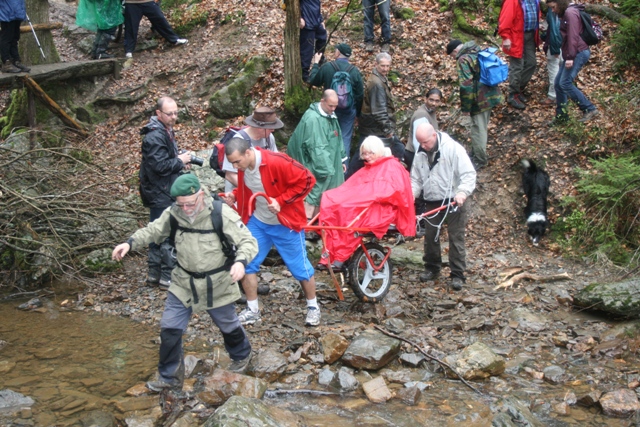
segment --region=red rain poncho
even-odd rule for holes
[[[415,236],[416,225],[414,202],[409,174],[395,157],[383,157],[371,164],[367,163],[343,184],[337,188],[324,192],[321,201],[319,221],[321,225],[348,226],[366,207],[371,207],[352,227],[357,228],[367,228],[379,238],[385,234],[390,224],[394,224],[399,232],[405,236]],[[355,237],[353,231],[326,230],[326,246],[331,262],[337,261],[344,262],[351,256],[359,244],[361,238]],[[326,263],[327,259],[323,258],[320,263]]]

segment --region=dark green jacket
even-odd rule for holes
[[[460,89],[461,111],[464,113],[476,114],[490,110],[497,105],[501,104],[504,100],[503,96],[498,86],[486,86],[479,82],[479,67],[477,57],[480,50],[475,41],[469,41],[464,44],[457,57],[457,62],[456,66],[458,74]]]
[[[320,67],[314,63],[310,73],[309,82],[312,86],[322,87],[326,90],[331,88],[333,77],[336,71],[331,62],[327,62]],[[361,109],[364,93],[364,88],[362,76],[357,67],[353,66],[349,73],[351,79],[354,104],[358,116],[360,116]],[[337,65],[339,70],[345,71],[349,68],[350,64],[347,59],[339,59],[334,61]]]

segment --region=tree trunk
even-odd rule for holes
[[[594,15],[605,17],[611,21],[619,23],[628,17],[622,14],[611,8],[606,6],[593,4],[586,4],[585,9],[589,14]]]
[[[286,18],[284,38],[285,39],[284,58],[285,84],[285,94],[289,93],[294,87],[300,87],[302,84],[302,75],[300,54],[299,37],[300,32],[299,28],[300,14],[299,0],[285,0],[286,10]]]
[[[32,31],[21,35],[19,46],[19,50],[23,64],[30,65],[46,64],[60,62],[60,59],[54,44],[51,31],[47,30],[40,30],[35,31],[36,35],[45,57],[44,59]],[[32,24],[49,24],[49,4],[47,0],[26,0],[26,6],[27,14],[30,19]],[[28,20],[22,24],[28,26]]]

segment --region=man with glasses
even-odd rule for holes
[[[164,210],[173,204],[174,200],[170,193],[171,186],[183,170],[190,168],[191,154],[186,152],[181,154],[178,148],[173,128],[177,120],[178,110],[176,102],[168,97],[163,97],[157,100],[156,109],[156,115],[151,117],[150,121],[139,131],[143,138],[141,151],[142,157],[139,174],[141,198],[144,206],[149,208],[149,222],[156,220]],[[148,259],[148,272],[147,283],[154,285],[159,284],[160,288],[166,290],[170,287],[171,273],[175,265],[171,254],[173,247],[167,240],[159,244],[153,242],[149,244]]]
[[[182,336],[188,325],[192,312],[207,312],[222,334],[225,347],[232,361],[227,370],[243,373],[251,360],[251,345],[236,314],[234,301],[240,297],[240,291],[233,283],[243,278],[246,266],[258,252],[257,243],[235,212],[223,204],[214,205],[212,197],[202,189],[198,178],[190,173],[178,177],[170,188],[170,195],[176,199],[176,203],[164,211],[158,219],[134,233],[128,241],[115,247],[111,258],[119,261],[132,249],[137,250],[152,242],[161,242],[172,234],[172,216],[176,226],[175,241],[177,265],[172,274],[173,280],[167,296],[160,324],[161,330],[161,341],[159,353],[158,380],[147,382],[147,388],[158,393],[164,389],[181,389],[184,378]],[[221,218],[222,232],[236,249],[235,258],[229,259],[214,228],[212,216],[219,207],[217,214]]]

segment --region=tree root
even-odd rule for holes
[[[524,272],[520,269],[516,269],[512,274],[508,276],[503,280],[498,282],[498,285],[494,286],[494,290],[510,288],[515,284],[525,279],[541,282],[548,282],[564,280],[572,280],[572,277],[567,273],[545,276],[540,276],[535,274]]]
[[[457,372],[452,366],[445,362],[431,355],[426,352],[415,343],[409,340],[397,335],[390,332],[376,325],[373,327],[386,335],[403,341],[412,345],[426,357],[438,363],[452,372],[467,386],[478,394],[483,395],[483,393],[472,385]]]

